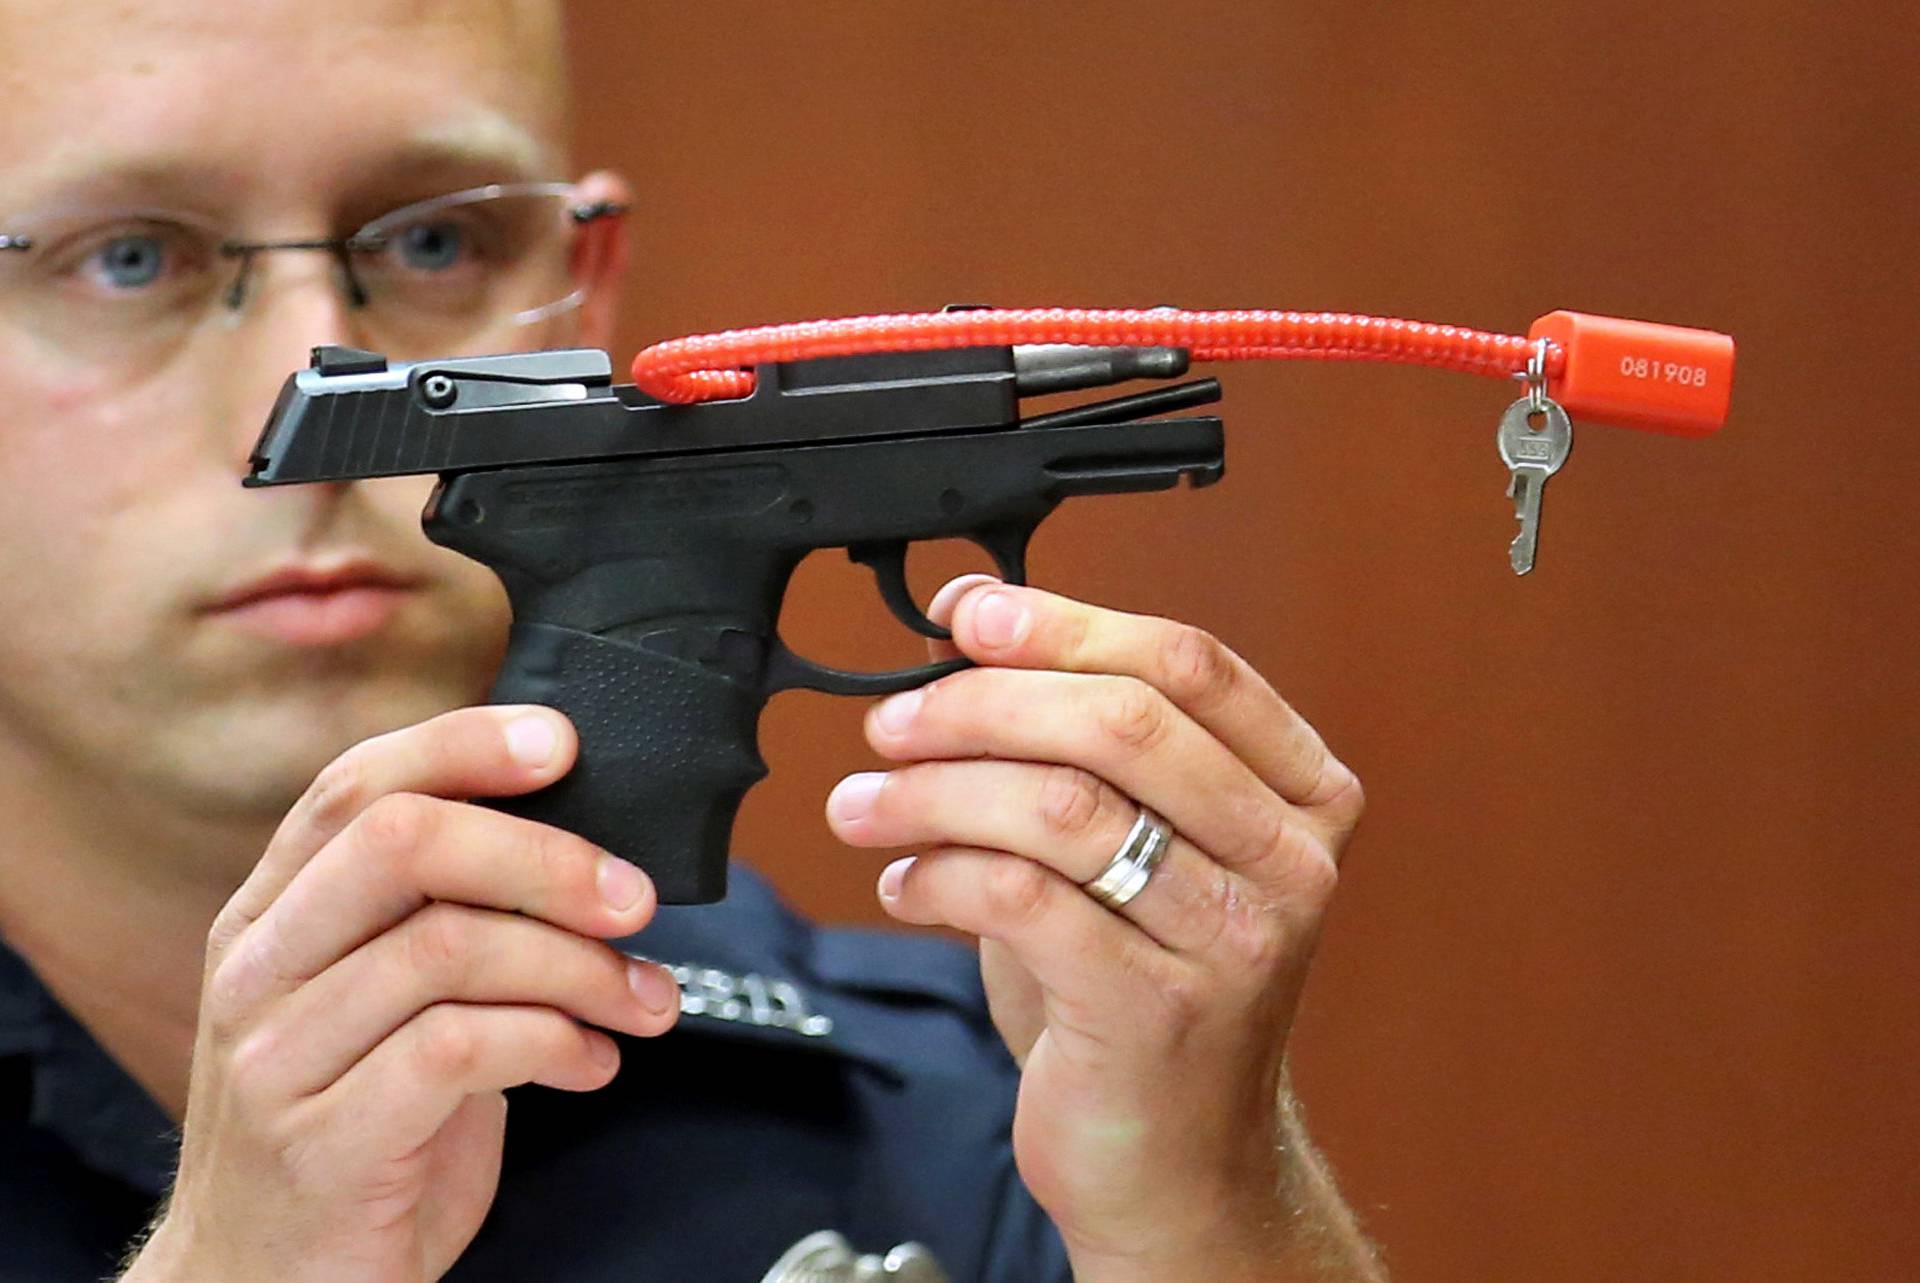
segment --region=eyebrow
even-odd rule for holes
[[[384,200],[399,204],[467,186],[560,177],[553,149],[506,117],[486,113],[456,121],[433,124],[397,146],[355,166],[352,177],[334,193],[337,207],[373,215],[383,211],[364,207]],[[9,215],[75,205],[125,204],[199,211],[231,206],[244,192],[250,176],[187,154],[150,153],[137,156],[62,158],[37,171],[29,169],[18,189],[26,196],[18,206],[0,196],[0,220]]]
[[[85,162],[56,163],[26,173],[20,187],[26,194],[18,209],[10,203],[0,203],[5,213],[20,213],[29,209],[110,203],[153,204],[153,196],[194,195],[196,203],[205,203],[210,194],[226,193],[236,186],[233,176],[193,159],[147,155]]]
[[[455,119],[430,125],[417,132],[407,145],[409,151],[511,166],[519,177],[546,177],[563,162],[550,146],[509,116],[492,109],[481,109]]]

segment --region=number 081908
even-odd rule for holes
[[[1704,387],[1709,379],[1706,366],[1661,361],[1643,356],[1623,355],[1620,360],[1620,374],[1624,377],[1669,383],[1689,387]]]

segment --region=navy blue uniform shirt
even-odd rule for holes
[[[841,1232],[859,1252],[880,1253],[909,1239],[929,1246],[953,1283],[1056,1283],[1071,1278],[1057,1233],[1017,1178],[1009,1135],[1018,1072],[989,1022],[975,962],[969,951],[935,938],[813,926],[786,909],[753,871],[735,864],[729,898],[719,905],[663,908],[652,925],[620,946],[673,966],[684,990],[681,1022],[659,1039],[621,1038],[623,1067],[611,1086],[583,1095],[527,1086],[512,1091],[499,1196],[474,1242],[446,1278],[452,1283],[499,1280],[598,1283],[756,1283],[791,1244],[822,1228]],[[0,946],[0,1282],[61,1283],[110,1277],[125,1245],[145,1225],[174,1168],[177,1141],[160,1110],[49,995],[19,957]]]

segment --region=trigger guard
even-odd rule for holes
[[[1007,524],[990,527],[971,536],[972,540],[992,557],[1004,582],[1022,587],[1027,583],[1026,564],[1026,553],[1036,525]]]

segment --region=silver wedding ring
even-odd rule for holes
[[[1118,909],[1134,899],[1145,887],[1167,852],[1172,839],[1172,831],[1165,821],[1142,805],[1138,817],[1116,854],[1099,875],[1081,885],[1093,899],[1110,909]]]

